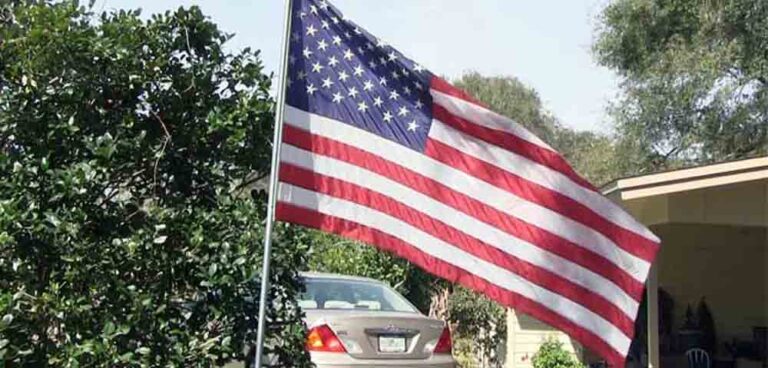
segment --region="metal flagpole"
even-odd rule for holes
[[[257,342],[254,361],[254,367],[260,368],[262,364],[264,341],[266,326],[266,308],[269,285],[269,271],[275,212],[278,184],[278,178],[280,159],[280,149],[282,141],[282,131],[283,126],[287,75],[288,71],[288,60],[290,37],[292,4],[293,0],[286,0],[283,38],[277,96],[277,102],[275,114],[275,125],[273,139],[273,148],[269,187],[266,226],[264,237],[264,247],[259,308]]]

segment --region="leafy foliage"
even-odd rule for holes
[[[708,1],[699,0],[615,0],[602,13],[602,25],[594,48],[600,63],[614,69],[624,77],[623,96],[612,109],[618,130],[631,154],[626,160],[634,160],[643,172],[665,167],[749,157],[768,153],[768,7],[768,3],[761,0]]]
[[[532,359],[533,367],[536,368],[582,368],[583,364],[578,361],[575,356],[564,349],[562,342],[554,339],[549,339],[542,344],[537,352]]]
[[[266,174],[269,162],[271,120],[270,77],[264,73],[257,53],[246,50],[237,54],[226,53],[221,46],[230,38],[193,7],[142,20],[136,10],[95,15],[75,2],[35,1],[4,8],[0,36],[0,291],[0,359],[15,366],[165,366],[206,367],[240,357],[255,337],[261,251],[264,193],[249,194],[242,189]],[[273,259],[269,348],[281,365],[306,366],[301,315],[293,300],[301,288],[295,270],[306,262],[308,238],[294,229],[282,227]]]

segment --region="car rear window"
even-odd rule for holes
[[[407,312],[418,312],[415,308],[402,296],[384,284],[372,282],[338,279],[321,279],[305,278],[306,292],[302,294],[299,304],[302,309],[351,310],[361,310]]]

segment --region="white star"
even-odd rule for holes
[[[351,51],[351,50],[348,49],[344,52],[344,56],[343,56],[345,60],[350,60],[352,59],[354,55]]]
[[[369,62],[369,67],[370,65],[371,69],[375,69],[378,66],[374,59],[373,59]]]
[[[377,39],[377,41],[376,46],[381,48],[387,46],[387,42],[382,39]]]
[[[317,31],[317,30],[314,26],[310,24],[307,28],[306,33],[307,35],[314,36]]]
[[[423,102],[422,104],[421,100],[417,100],[416,104],[415,105],[417,109],[421,109],[423,106]]]
[[[339,80],[343,82],[346,81],[347,78],[349,78],[349,76],[345,71],[341,71],[339,74]]]
[[[307,87],[307,93],[312,96],[317,89],[314,85],[315,84],[309,84]]]
[[[415,82],[415,87],[420,90],[424,89],[423,88],[422,84],[419,82]]]
[[[389,100],[397,100],[399,97],[400,96],[398,92],[394,90],[390,92]]]
[[[365,101],[361,101],[363,102],[358,103],[358,107],[357,110],[362,112],[366,112],[369,107],[367,105]]]
[[[321,28],[324,29],[329,29],[329,24],[326,20],[322,20],[321,23]]]
[[[406,95],[410,95],[412,91],[411,90],[408,86],[405,86],[404,89],[404,91]]]
[[[383,104],[383,100],[378,96],[377,95],[374,99],[374,106],[379,107]]]
[[[391,122],[393,116],[389,111],[385,111],[383,115],[383,120],[386,122]]]
[[[354,73],[352,73],[356,76],[360,76],[362,75],[364,71],[362,67],[359,65],[354,68]]]
[[[419,126],[416,121],[417,120],[413,120],[412,122],[408,124],[408,131],[411,131],[415,132]]]
[[[381,77],[379,83],[381,85],[385,86],[387,85],[387,81],[386,77]]]
[[[296,64],[294,63],[298,60],[297,59],[294,55],[290,55],[289,58],[289,64],[291,65]]]
[[[371,43],[369,41],[366,45],[366,47],[369,51],[373,51],[374,49],[374,45]]]
[[[309,48],[305,47],[305,49],[303,51],[303,56],[308,59],[309,58],[310,58],[313,53]]]
[[[286,81],[287,85],[287,89],[288,88],[290,89],[294,82],[293,81],[289,76],[289,79],[288,77]]]
[[[359,93],[356,87],[352,87],[349,91],[348,96],[353,97],[353,98],[357,97]]]
[[[400,76],[397,71],[393,71],[392,74],[393,78],[395,79],[399,79],[400,77]]]
[[[363,86],[364,91],[369,91],[373,89],[373,85],[374,86],[372,82],[368,80],[364,82],[364,88]]]
[[[320,62],[315,62],[312,67],[312,72],[318,73],[321,72],[324,67],[324,66],[319,63]]]
[[[403,76],[409,76],[410,73],[409,72],[406,68],[402,68],[401,72]]]
[[[299,34],[297,32],[293,32],[291,37],[293,42],[298,42],[300,38]]]
[[[342,39],[338,36],[334,36],[332,42],[335,45],[340,45],[342,41]]]
[[[318,11],[317,7],[313,4],[311,5],[310,6],[310,12],[313,14],[317,14],[318,12]]]
[[[299,18],[302,19],[307,16],[306,12],[303,12],[303,11],[299,14]]]
[[[360,28],[356,27],[354,29],[354,33],[360,35],[362,32],[358,29]]]
[[[326,0],[323,0],[319,2],[319,8],[323,10],[327,9],[329,5],[328,4]]]
[[[337,17],[333,16],[332,18],[331,16],[331,20],[334,24],[338,24],[339,23],[339,19]]]
[[[345,32],[344,35],[347,39],[351,39],[352,36],[351,35],[349,32]]]
[[[325,88],[329,88],[335,83],[330,79],[332,78],[328,77],[322,81],[322,87]]]
[[[423,65],[422,67],[420,64],[415,64],[413,68],[415,72],[420,72],[424,71]]]
[[[338,59],[334,56],[331,56],[329,59],[329,66],[333,67],[337,65],[339,63]]]
[[[333,94],[333,100],[331,100],[335,103],[340,103],[344,98],[342,94],[338,92],[337,92]]]
[[[303,80],[305,79],[307,75],[305,71],[303,70],[297,74],[297,80]]]
[[[379,60],[379,64],[384,65],[386,64],[387,60],[385,57],[380,57]]]
[[[396,60],[398,58],[395,52],[393,51],[391,52],[390,52],[388,56],[388,60],[392,62]]]
[[[408,109],[404,106],[401,106],[398,112],[398,116],[405,116],[409,114],[409,113]]]
[[[324,51],[326,50],[328,46],[327,42],[323,39],[321,39],[318,43],[317,49]]]

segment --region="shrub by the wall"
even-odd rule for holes
[[[536,368],[584,368],[583,364],[577,360],[575,356],[566,350],[561,342],[555,339],[548,339],[542,344],[537,352],[532,359],[533,367]]]

